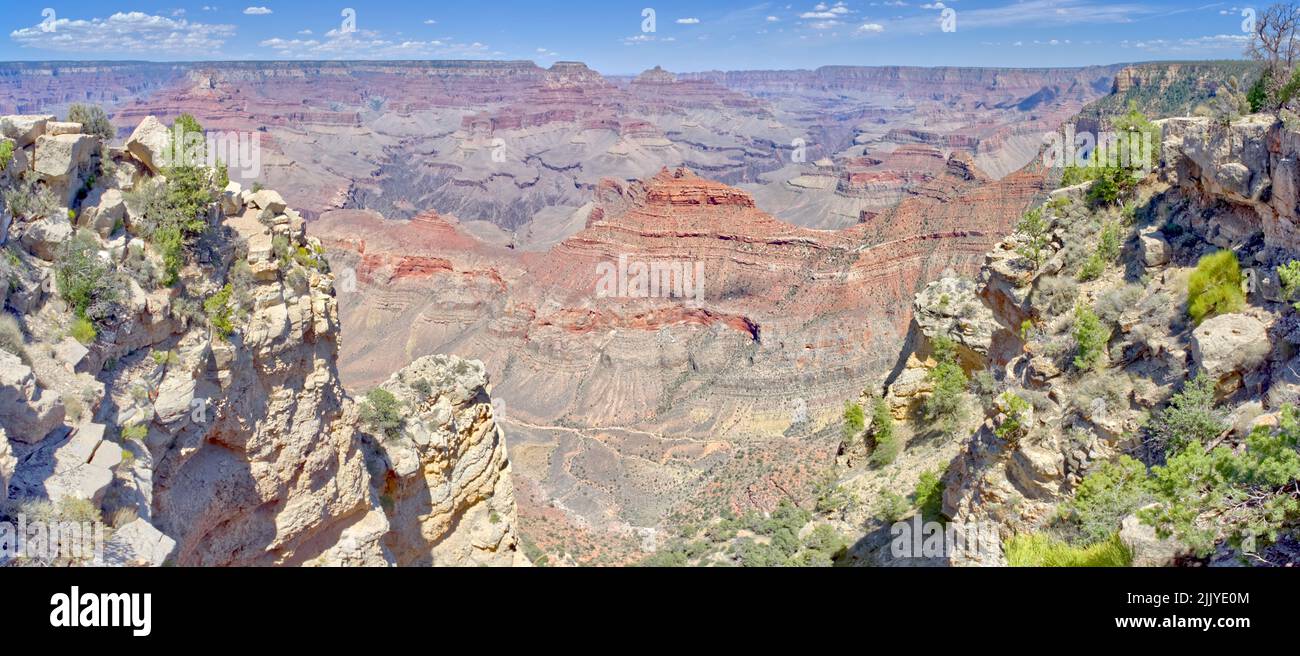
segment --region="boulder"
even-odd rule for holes
[[[264,189],[252,194],[248,200],[248,204],[254,208],[263,210],[263,215],[269,214],[271,216],[281,215],[285,210],[287,205],[279,193],[273,190]]]
[[[164,534],[151,524],[143,519],[139,518],[115,530],[111,538],[105,543],[104,564],[111,567],[130,567],[134,566],[159,567],[163,565],[176,549],[176,541]]]
[[[171,148],[172,136],[169,130],[155,116],[147,116],[135,129],[125,143],[126,151],[144,165],[154,174],[158,174],[161,170]]]
[[[243,209],[242,187],[238,182],[230,181],[222,192],[221,201],[223,212],[228,216],[234,216],[241,213]]]
[[[19,358],[0,349],[0,427],[7,432],[9,439],[29,444],[41,441],[64,422],[66,408],[56,394],[41,392],[31,368],[22,363]]]
[[[46,135],[53,136],[73,134],[80,134],[83,129],[83,124],[75,122],[69,122],[51,121],[46,124]]]
[[[56,346],[54,352],[57,359],[70,371],[75,372],[85,359],[89,353],[89,349],[72,337],[66,337]]]
[[[1241,314],[1226,314],[1207,319],[1192,332],[1192,351],[1193,361],[1197,369],[1212,377],[1218,382],[1221,393],[1229,394],[1239,388],[1245,375],[1254,372],[1265,360],[1271,348],[1266,327],[1262,322],[1252,316]]]
[[[70,222],[65,218],[46,218],[29,224],[22,234],[21,242],[27,250],[43,260],[51,262],[55,260],[58,251],[61,244],[73,235],[74,229]]]
[[[19,149],[35,142],[37,138],[45,133],[47,124],[57,118],[52,115],[11,115],[0,118],[0,131],[5,137],[15,140]]]
[[[950,277],[941,279],[926,286],[914,299],[915,320],[920,331],[929,341],[942,336],[956,343],[963,364],[969,369],[981,369],[986,368],[995,333],[1001,328],[992,312],[987,308],[978,294],[978,285],[971,279]]]
[[[1168,567],[1173,565],[1178,557],[1186,552],[1185,548],[1174,539],[1160,539],[1154,528],[1141,522],[1137,515],[1131,515],[1122,520],[1119,538],[1133,553],[1133,567]]]
[[[127,210],[123,194],[118,189],[110,189],[97,192],[88,199],[77,219],[77,226],[93,230],[103,238],[109,237],[118,221],[125,221]]]
[[[80,134],[61,134],[59,135],[43,135],[37,139],[34,162],[34,171],[44,179],[54,181],[65,181],[75,174],[79,168],[88,162],[97,149],[99,141],[95,136]]]
[[[95,454],[106,444],[120,453],[120,449],[114,444],[103,441],[105,426],[98,424],[87,424],[78,428],[67,442],[58,447],[53,454],[53,474],[44,480],[44,488],[50,500],[55,501],[65,497],[84,499],[99,503],[114,477],[110,468],[94,461]]]
[[[1160,235],[1160,231],[1155,227],[1142,230],[1139,236],[1139,252],[1143,262],[1146,267],[1162,266],[1169,263],[1171,259],[1171,249],[1169,243]]]

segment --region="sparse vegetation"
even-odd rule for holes
[[[116,138],[116,130],[112,125],[104,109],[96,105],[74,104],[69,107],[67,117],[68,121],[82,124],[82,133],[98,136],[106,143]]]
[[[142,424],[134,424],[120,427],[120,436],[123,441],[134,440],[140,441],[145,439],[148,434],[148,427]]]
[[[942,521],[943,491],[944,487],[942,482],[941,473],[936,471],[926,471],[921,474],[914,493],[914,500],[925,521]]]
[[[54,217],[60,214],[61,201],[44,185],[23,181],[3,191],[4,205],[15,218],[23,218],[29,220]]]
[[[994,433],[1000,438],[1010,441],[1016,441],[1023,437],[1029,429],[1027,422],[1031,408],[1030,403],[1011,391],[1006,391],[998,398],[999,404],[1003,410],[1004,420],[994,429]]]
[[[377,387],[367,394],[365,401],[361,404],[360,419],[365,425],[382,439],[388,440],[400,437],[404,423],[401,404],[392,393]]]
[[[15,317],[7,313],[0,313],[0,348],[16,356],[27,365],[31,363],[25,347],[25,340],[22,330]]]
[[[215,334],[224,340],[228,340],[230,336],[235,330],[232,319],[234,310],[231,304],[233,293],[233,284],[227,283],[222,289],[208,298],[204,303],[204,311]]]
[[[864,431],[865,427],[865,414],[861,405],[851,401],[846,401],[842,416],[843,420],[843,430],[845,438],[850,440]]]
[[[1103,326],[1098,316],[1086,304],[1078,303],[1074,313],[1073,333],[1076,349],[1073,364],[1078,371],[1092,371],[1103,365],[1107,357],[1106,347],[1111,335],[1109,329]]]
[[[1125,455],[1113,462],[1106,463],[1090,474],[1080,483],[1072,500],[1063,507],[1066,520],[1077,532],[1083,545],[1103,542],[1118,531],[1122,520],[1153,500],[1146,468],[1143,463]]]
[[[872,464],[879,466],[884,466],[894,462],[901,448],[895,433],[894,419],[887,402],[883,399],[878,398],[873,401],[872,416],[872,437],[874,445],[871,457]]]
[[[1282,289],[1283,297],[1288,301],[1293,302],[1293,308],[1300,313],[1300,260],[1292,260],[1277,268]]]
[[[1131,550],[1119,540],[1118,535],[1113,535],[1104,541],[1085,547],[1076,547],[1042,533],[1015,535],[1004,544],[1004,552],[1010,567],[1127,567],[1131,565],[1133,556]]]
[[[1031,261],[1036,269],[1041,267],[1046,258],[1046,251],[1051,242],[1051,224],[1044,217],[1042,208],[1038,207],[1026,212],[1016,226],[1016,230],[1020,237],[1020,244],[1017,249],[1018,254]]]
[[[1074,306],[1078,297],[1078,285],[1067,277],[1055,276],[1044,276],[1038,280],[1032,300],[1035,307],[1044,310],[1051,315],[1058,315],[1068,311]]]
[[[1214,316],[1236,312],[1244,305],[1245,299],[1242,290],[1242,277],[1237,256],[1233,251],[1223,250],[1202,258],[1188,280],[1188,314],[1197,325]]]
[[[1242,449],[1223,445],[1209,450],[1200,442],[1193,442],[1152,471],[1152,488],[1159,501],[1158,506],[1138,512],[1143,520],[1154,525],[1161,536],[1174,535],[1199,555],[1207,556],[1223,541],[1245,553],[1257,553],[1262,546],[1277,539],[1285,528],[1300,518],[1300,503],[1294,488],[1300,477],[1300,420],[1293,405],[1282,409],[1278,430],[1259,426],[1247,439]]]
[[[924,418],[934,424],[947,436],[955,433],[963,417],[963,397],[968,381],[965,372],[957,362],[956,344],[950,339],[943,336],[932,340],[934,356],[939,364],[926,375],[934,388],[923,404]]]
[[[892,524],[901,520],[910,512],[912,508],[906,499],[890,490],[883,490],[879,497],[876,509],[876,516],[887,524]]]
[[[1226,415],[1215,401],[1215,381],[1203,372],[1185,385],[1183,390],[1173,396],[1167,408],[1163,410],[1149,426],[1150,435],[1155,445],[1170,454],[1177,454],[1193,443],[1208,444],[1228,428]]]
[[[55,263],[55,277],[61,297],[69,304],[76,318],[87,322],[101,325],[118,314],[119,300],[125,285],[112,263],[99,256],[98,240],[94,234],[86,231],[80,231],[61,245]]]

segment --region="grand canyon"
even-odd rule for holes
[[[1021,565],[1030,540],[1064,551],[1116,547],[1126,565],[1220,564],[1247,553],[1272,566],[1293,561],[1292,514],[1270,515],[1265,548],[1241,547],[1239,532],[1209,541],[1146,518],[1162,497],[1151,488],[1093,526],[1081,499],[1124,466],[1154,478],[1180,453],[1149,436],[1203,383],[1223,426],[1211,443],[1247,458],[1266,432],[1290,439],[1295,386],[1289,254],[1296,249],[1298,136],[1285,98],[1268,97],[1269,61],[1154,62],[1042,67],[855,65],[677,72],[654,60],[636,74],[606,73],[577,60],[395,59],[0,62],[5,316],[0,405],[0,482],[8,517],[21,512],[94,516],[111,525],[107,564],[258,565]],[[1117,182],[1091,164],[1049,162],[1046,143],[1063,130],[1146,134],[1142,171]],[[993,552],[913,558],[890,550],[890,529],[909,519],[993,527]],[[1230,251],[1243,302],[1199,316],[1186,281]],[[232,146],[207,169],[171,161],[189,131]],[[1085,320],[1107,339],[1088,347]],[[68,292],[80,279],[90,299]]]

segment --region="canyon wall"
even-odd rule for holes
[[[5,315],[4,375],[0,380],[0,467],[7,514],[27,512],[39,501],[87,503],[110,524],[108,565],[427,565],[514,564],[518,558],[507,454],[492,419],[482,365],[443,357],[418,401],[453,411],[418,414],[421,433],[381,440],[340,385],[337,365],[340,328],[332,274],[302,217],[273,190],[245,191],[232,182],[205,211],[202,235],[186,247],[175,285],[159,284],[165,262],[154,232],[163,217],[153,196],[168,189],[152,168],[169,140],[166,126],[146,119],[121,148],[105,147],[75,124],[56,122],[53,116],[5,116],[0,127],[16,151],[3,173],[6,200]],[[399,507],[385,506],[387,480],[410,478],[408,463],[385,457],[430,431],[437,432],[437,449],[420,457],[415,470],[429,474],[404,483]],[[95,264],[94,302],[88,309],[69,306],[69,265],[80,256]],[[493,474],[456,476],[444,482],[434,473],[482,467]],[[408,498],[423,496],[425,512],[401,512]],[[420,544],[406,544],[403,537],[414,531],[426,537]]]

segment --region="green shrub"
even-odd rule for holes
[[[82,133],[98,136],[105,142],[112,141],[116,136],[116,131],[103,108],[95,105],[73,104],[68,111],[68,121],[82,124]]]
[[[1086,477],[1079,485],[1073,498],[1064,508],[1070,522],[1077,528],[1082,539],[1087,544],[1101,543],[1118,530],[1123,519],[1152,501],[1152,496],[1146,468],[1143,463],[1125,455],[1116,461],[1106,463]]]
[[[228,340],[234,329],[232,318],[233,310],[231,303],[233,288],[232,284],[228,283],[220,290],[204,301],[204,311],[214,332],[224,340]]]
[[[61,297],[72,309],[76,317],[96,322],[103,322],[115,316],[123,282],[112,264],[99,256],[98,241],[94,235],[86,231],[78,231],[74,236],[61,244],[55,262],[55,277]]]
[[[995,428],[994,433],[1000,438],[1013,442],[1023,437],[1028,431],[1027,419],[1031,408],[1030,403],[1011,391],[1006,391],[999,398],[1000,404],[1004,409],[1005,419]]]
[[[1134,556],[1131,551],[1115,534],[1100,543],[1085,547],[1075,547],[1041,533],[1015,535],[1004,543],[1004,552],[1010,567],[1129,567]]]
[[[14,141],[6,138],[0,138],[0,173],[7,169],[13,158],[15,143]]]
[[[140,424],[134,424],[127,426],[120,427],[120,438],[125,441],[132,440],[142,440],[146,438],[148,434],[148,430],[147,426]]]
[[[412,383],[411,388],[419,394],[422,399],[426,399],[432,396],[433,392],[432,384],[427,379],[421,378]]]
[[[73,320],[69,329],[69,335],[84,345],[88,345],[94,342],[97,337],[97,331],[93,323],[88,319],[81,316],[76,316]]]
[[[1018,254],[1031,261],[1036,269],[1041,267],[1046,257],[1046,250],[1051,244],[1051,227],[1049,222],[1044,218],[1042,208],[1038,207],[1026,212],[1016,226],[1016,231],[1020,236],[1020,244],[1017,250]]]
[[[1261,75],[1252,85],[1248,91],[1246,97],[1249,104],[1251,113],[1258,113],[1267,108],[1269,95],[1267,85],[1267,75]]]
[[[1293,308],[1300,312],[1300,260],[1292,260],[1278,268],[1278,274],[1285,300],[1294,302]]]
[[[1104,225],[1100,234],[1097,253],[1106,263],[1115,263],[1119,259],[1122,249],[1122,230],[1119,223],[1112,221],[1108,221]]]
[[[816,499],[815,508],[818,513],[827,514],[840,512],[849,506],[853,501],[852,497],[838,482],[833,474],[829,474],[819,479],[814,488],[814,495]]]
[[[927,521],[938,521],[942,519],[943,493],[944,488],[941,477],[941,473],[937,471],[926,471],[921,474],[914,493],[914,500],[923,517]]]
[[[360,418],[364,425],[384,439],[393,439],[400,437],[404,423],[401,406],[395,396],[386,390],[378,388],[368,393],[365,400],[361,405]]]
[[[1226,414],[1218,405],[1215,398],[1216,380],[1202,373],[1185,385],[1183,390],[1173,396],[1168,406],[1155,417],[1148,428],[1154,443],[1169,453],[1178,453],[1193,443],[1208,444],[1228,428]]]
[[[61,206],[59,199],[46,186],[24,182],[4,190],[3,195],[4,204],[13,217],[31,220],[54,217],[59,214]]]
[[[846,401],[842,417],[844,422],[843,428],[843,432],[846,439],[851,439],[861,433],[865,427],[865,414],[861,405],[850,401]]]
[[[896,458],[901,448],[895,432],[894,420],[887,402],[883,399],[878,398],[873,401],[872,416],[872,437],[874,445],[871,455],[871,463],[877,466],[884,466],[892,463]]]
[[[1098,251],[1094,251],[1084,262],[1077,277],[1079,282],[1087,282],[1098,279],[1105,271],[1106,265],[1106,261]]]
[[[1267,542],[1277,540],[1300,516],[1300,503],[1293,490],[1300,477],[1300,423],[1294,406],[1284,406],[1277,432],[1261,427],[1248,436],[1244,450],[1221,446],[1209,452],[1199,441],[1192,443],[1168,460],[1166,465],[1152,468],[1152,490],[1159,500],[1159,505],[1138,512],[1143,521],[1155,526],[1160,537],[1175,536],[1199,555],[1208,556],[1223,542],[1243,551],[1256,552]]]
[[[1097,302],[1096,312],[1101,320],[1108,325],[1117,323],[1122,313],[1137,307],[1144,291],[1142,286],[1134,284],[1126,284],[1109,290],[1100,296]]]
[[[1238,258],[1234,252],[1225,250],[1201,258],[1188,281],[1188,313],[1197,325],[1206,319],[1214,316],[1236,312],[1244,305],[1245,299],[1242,290],[1242,279]]]
[[[1087,305],[1080,303],[1076,306],[1074,318],[1073,335],[1076,346],[1076,353],[1073,363],[1076,369],[1083,371],[1093,371],[1103,364],[1107,356],[1106,347],[1110,339],[1110,331],[1103,326],[1099,318]]]
[[[1059,315],[1071,309],[1075,304],[1078,297],[1078,285],[1067,277],[1055,276],[1044,276],[1038,280],[1032,299],[1033,306],[1052,316]]]
[[[216,198],[217,191],[213,186],[213,177],[208,169],[195,166],[175,166],[165,169],[166,184],[156,182],[143,184],[127,195],[127,202],[133,210],[132,214],[141,217],[139,232],[161,253],[164,263],[164,271],[160,282],[164,286],[174,285],[185,262],[185,250],[208,229],[207,214],[208,207]]]
[[[889,490],[885,490],[881,492],[877,503],[876,516],[888,524],[896,523],[905,517],[912,508],[905,498]]]
[[[927,377],[934,389],[924,402],[923,407],[925,419],[937,425],[944,434],[949,435],[955,433],[962,419],[963,396],[968,384],[967,376],[957,361],[956,345],[951,339],[941,336],[932,340],[934,355],[939,364],[928,372]]]

